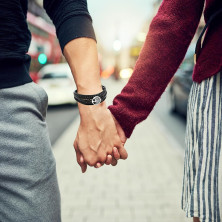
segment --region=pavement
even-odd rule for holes
[[[147,120],[137,126],[132,136],[127,142],[125,146],[128,152],[129,156],[125,161],[121,160],[116,167],[108,166],[104,166],[99,169],[91,168],[84,174],[82,174],[80,168],[76,162],[73,144],[79,123],[78,117],[66,130],[53,146],[53,150],[57,163],[57,170],[62,202],[62,221],[65,222],[191,222],[192,220],[185,217],[185,213],[181,209],[181,199],[183,168],[183,161],[184,151],[153,112]],[[109,95],[107,101],[109,105],[113,97],[124,87],[125,81],[116,82],[113,80],[107,80],[103,82],[107,87]]]

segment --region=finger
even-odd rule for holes
[[[95,168],[99,168],[104,165],[103,163],[99,162],[97,162],[94,167]]]
[[[83,163],[84,163],[84,159],[83,155],[80,155],[80,162]]]
[[[126,150],[122,144],[118,146],[115,147],[117,148],[120,155],[120,158],[125,160],[126,159],[128,158],[128,154]]]
[[[83,174],[84,173],[85,173],[87,169],[87,165],[84,160],[83,156],[78,148],[78,145],[75,141],[74,146],[76,153],[76,157],[77,161],[81,168]]]
[[[76,150],[77,152],[78,157],[79,161],[80,162],[78,162],[81,168],[83,174],[84,173],[85,173],[87,169],[87,164],[86,164],[82,155],[80,151],[78,150]]]
[[[80,161],[81,157],[81,154],[77,147],[75,147],[76,157],[77,162],[80,166],[81,162],[81,159]]]
[[[87,170],[87,164],[86,163],[82,163],[81,166],[82,173],[85,173]]]
[[[96,165],[96,168],[100,168],[102,165],[102,164],[98,162]]]
[[[85,173],[87,169],[87,165],[84,160],[84,158],[82,154],[80,154],[80,164],[82,172],[83,173]]]
[[[110,165],[112,162],[112,155],[108,155],[107,158],[106,162],[105,163],[106,165]]]
[[[113,155],[116,160],[119,160],[120,159],[120,155],[118,150],[115,146],[113,149]]]
[[[118,162],[115,158],[112,158],[111,166],[112,164],[112,166],[116,166]]]
[[[107,159],[107,155],[109,155],[109,153],[107,153],[105,149],[103,147],[99,147],[97,154],[98,162],[101,162],[99,163],[104,164],[105,163]],[[112,154],[112,151],[111,152]]]
[[[76,151],[77,159],[79,160],[77,161],[81,168],[83,174],[84,173],[85,173],[87,169],[87,164],[86,164],[82,155],[78,149]]]
[[[82,154],[84,159],[84,162],[90,166],[92,167],[96,166],[97,162],[101,162],[98,158],[96,152],[91,149],[85,149]]]

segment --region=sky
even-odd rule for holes
[[[88,8],[91,15],[93,19],[93,23],[96,33],[97,39],[104,48],[111,50],[113,46],[113,42],[118,38],[121,42],[123,47],[129,46],[133,39],[143,26],[144,22],[149,19],[152,11],[152,6],[153,0],[88,0]]]

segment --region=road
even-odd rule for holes
[[[66,129],[73,121],[79,114],[77,107],[78,106],[64,105],[63,106],[59,106],[49,107],[48,110],[46,119],[48,126],[50,137],[50,138],[52,145],[53,145]],[[75,134],[73,137],[73,141],[75,136]]]
[[[177,114],[174,114],[170,113],[167,101],[167,95],[168,94],[164,93],[159,101],[156,105],[153,111],[154,113],[164,125],[168,130],[170,134],[172,134],[176,141],[184,148],[185,146],[184,142],[185,134],[185,130],[186,122],[185,118]],[[72,122],[78,115],[78,111],[77,106],[59,106],[55,107],[49,107],[48,112],[46,120],[47,121],[52,145],[54,144],[64,131]]]

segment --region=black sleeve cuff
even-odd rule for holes
[[[96,40],[95,33],[92,25],[92,21],[86,16],[82,15],[77,15],[72,17],[71,17],[63,22],[57,31],[57,36],[59,40],[62,51],[63,52],[65,45],[72,40],[78,38],[84,37],[91,38]]]

